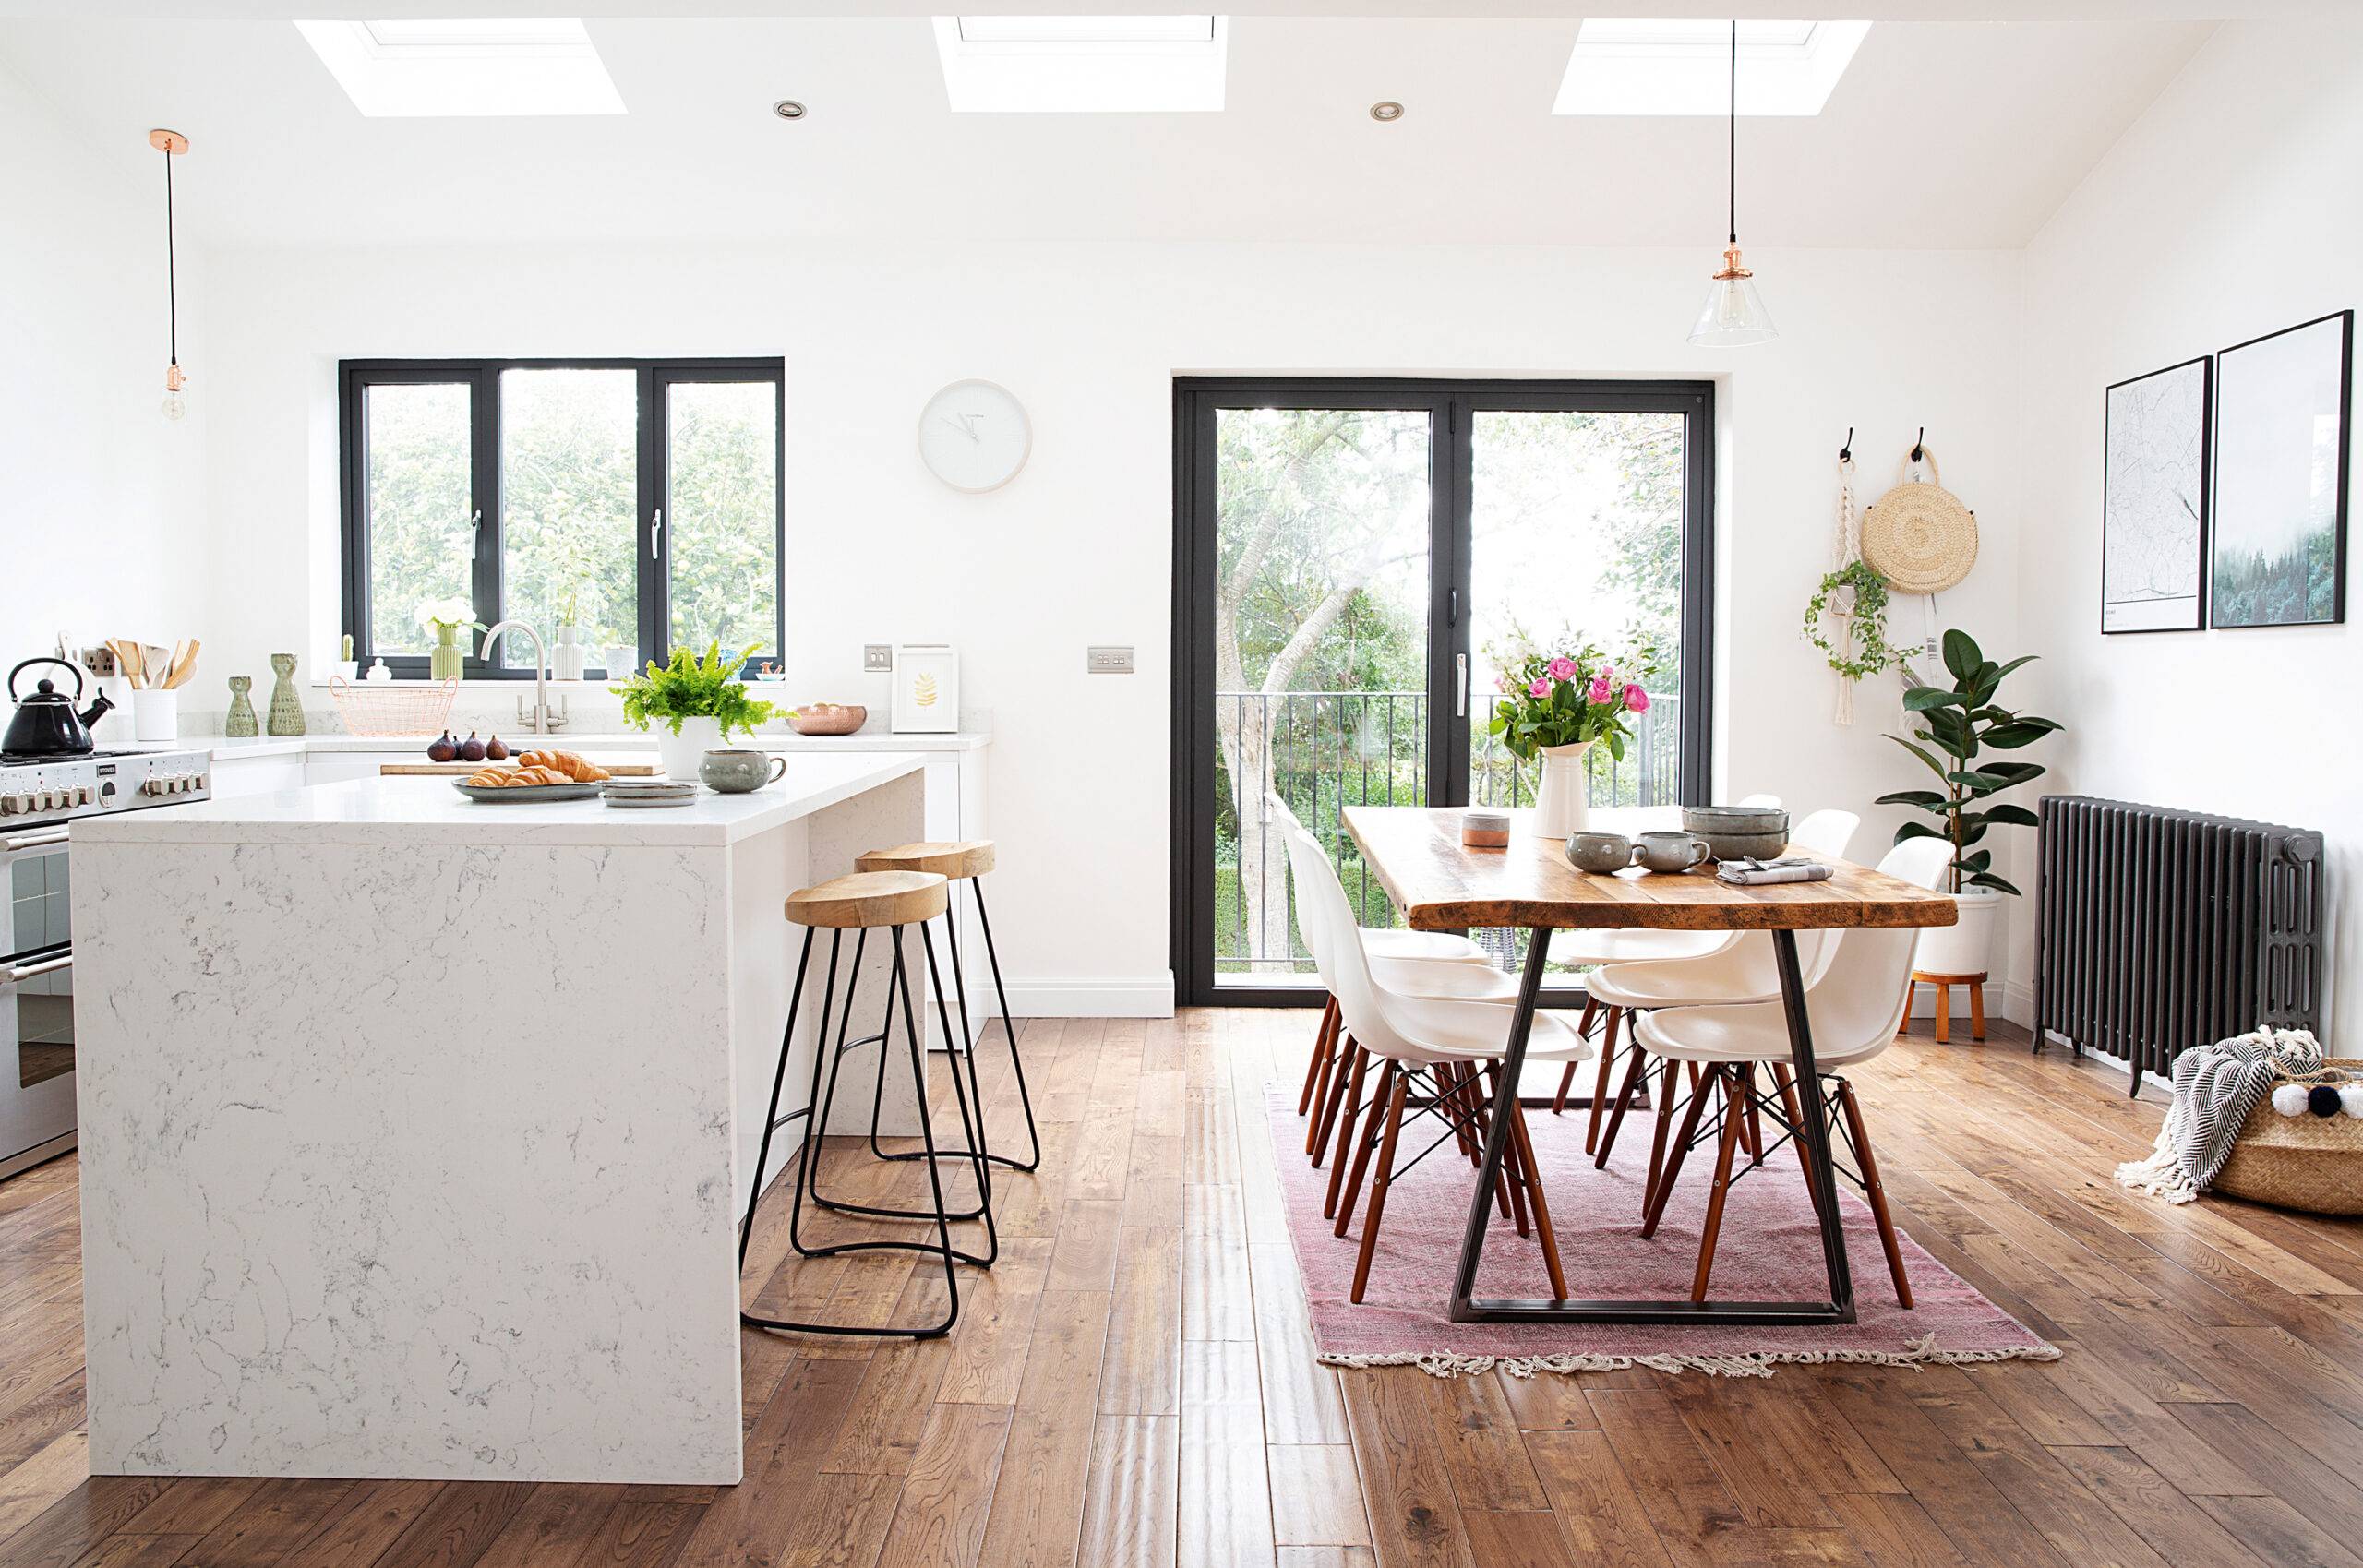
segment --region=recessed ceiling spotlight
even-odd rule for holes
[[[1406,111],[1400,102],[1393,101],[1379,101],[1370,107],[1369,114],[1373,120],[1383,123],[1390,123],[1402,119]]]
[[[773,104],[774,114],[784,120],[796,120],[805,117],[808,110],[802,102],[792,100],[781,100]]]

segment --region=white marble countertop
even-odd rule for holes
[[[889,780],[921,770],[924,759],[911,751],[863,750],[834,756],[792,755],[781,782],[745,795],[723,795],[703,789],[689,807],[660,808],[614,808],[599,798],[536,803],[480,804],[461,794],[447,776],[370,778],[74,820],[73,837],[98,843],[259,844],[395,844],[654,846],[726,845],[835,805]]]
[[[143,742],[109,736],[100,741],[101,748],[153,752],[205,750],[217,761],[246,758],[337,753],[379,753],[424,760],[428,736],[359,736],[337,732],[289,737],[268,736],[236,739],[215,736],[193,736],[169,742]],[[979,732],[898,735],[882,729],[844,736],[807,736],[789,732],[761,732],[750,737],[733,737],[732,745],[762,751],[798,753],[855,753],[974,751],[989,746],[990,735]],[[599,733],[586,732],[535,736],[528,733],[501,735],[513,751],[543,746],[585,753],[653,751],[656,736],[636,731]]]

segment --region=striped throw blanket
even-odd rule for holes
[[[2324,1056],[2310,1032],[2264,1028],[2182,1053],[2175,1063],[2173,1098],[2152,1155],[2145,1160],[2119,1165],[2115,1176],[2123,1186],[2177,1204],[2191,1202],[2212,1184],[2231,1152],[2237,1134],[2253,1107],[2270,1093],[2278,1076],[2307,1074],[2320,1070]]]

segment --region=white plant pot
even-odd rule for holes
[[[1999,924],[2006,895],[1989,889],[1973,889],[1952,895],[1958,910],[1957,925],[1922,928],[1913,961],[1913,969],[1924,974],[1956,976],[1984,976],[1989,973],[1996,929]]]
[[[550,652],[550,679],[578,681],[583,678],[585,664],[585,649],[577,640],[576,628],[572,627],[560,627],[558,640]]]
[[[719,721],[707,715],[682,719],[678,736],[660,721],[654,729],[660,763],[666,778],[693,782],[700,778],[699,766],[704,752],[721,748],[723,740]]]
[[[1586,759],[1592,742],[1541,748],[1541,769],[1534,832],[1539,838],[1563,840],[1586,829],[1589,821],[1588,786]]]

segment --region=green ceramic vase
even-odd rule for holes
[[[461,677],[464,673],[465,647],[459,641],[462,628],[437,626],[437,644],[430,652],[430,677],[437,680]]]
[[[280,653],[270,656],[277,679],[270,698],[267,724],[268,734],[276,736],[303,736],[306,732],[305,715],[294,677],[298,660],[294,654]]]
[[[231,705],[224,722],[223,734],[230,738],[253,738],[259,735],[258,715],[250,699],[252,676],[234,676],[227,678],[232,696]]]

